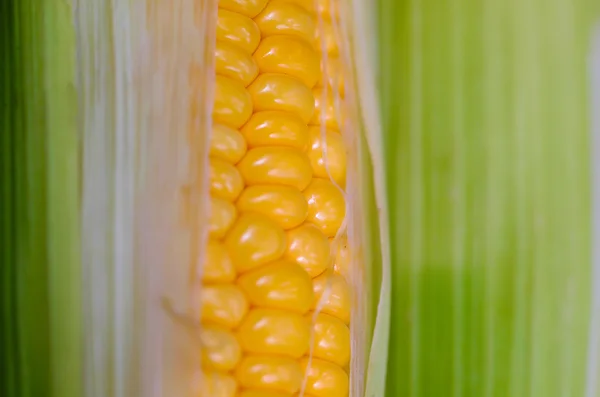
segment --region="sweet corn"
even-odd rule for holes
[[[345,187],[347,170],[347,149],[341,133],[340,104],[344,90],[339,59],[340,47],[333,28],[338,15],[338,9],[330,10],[329,1],[319,1],[317,8],[312,0],[219,0],[215,53],[216,87],[212,118],[213,126],[209,149],[211,210],[202,279],[201,339],[202,343],[201,360],[203,376],[207,383],[202,396],[237,397],[346,397],[349,391],[351,292],[344,275],[346,268],[346,244],[342,229],[346,215]]]
[[[298,37],[308,42],[312,41],[316,31],[316,21],[313,15],[300,5],[281,1],[270,1],[263,11],[254,19],[260,30],[262,37],[268,37],[274,35],[285,35]]]
[[[241,345],[246,353],[255,353],[281,355],[289,356],[293,358],[298,358],[305,354],[309,347],[310,333],[310,329],[307,325],[305,318],[297,312],[273,309],[255,308],[248,315],[242,324],[239,328],[238,334]]]
[[[262,112],[255,112],[241,130],[244,137],[249,148],[264,146],[291,147],[304,151],[308,144],[308,127],[299,117],[292,113],[277,111],[264,111]]]

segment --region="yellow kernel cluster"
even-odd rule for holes
[[[305,397],[347,397],[349,388],[348,367],[350,359],[350,289],[340,270],[344,263],[345,245],[334,253],[331,245],[345,219],[346,207],[343,191],[346,175],[346,149],[341,135],[334,94],[343,95],[343,83],[340,78],[339,49],[332,24],[339,14],[329,7],[330,0],[323,0],[316,6],[314,0],[219,0],[217,25],[215,94],[210,149],[210,204],[209,235],[203,267],[201,319],[202,388],[198,397],[298,397],[305,381]],[[328,57],[321,57],[322,43],[326,49]],[[323,75],[325,65],[328,78]]]

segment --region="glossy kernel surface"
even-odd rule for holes
[[[218,11],[217,28],[216,34],[217,40],[224,41],[236,45],[249,54],[252,54],[257,47],[260,41],[260,30],[254,21],[246,16],[220,8]]]
[[[308,155],[310,159],[313,170],[314,176],[326,179],[332,178],[339,186],[344,187],[346,179],[347,161],[346,146],[340,133],[330,130],[324,129],[315,126],[309,128],[309,144]]]
[[[276,35],[263,38],[253,56],[258,66],[261,73],[282,73],[297,78],[305,85],[312,88],[317,82],[320,72],[320,63],[318,54],[309,43],[298,37],[283,35]]]
[[[237,213],[235,205],[231,202],[220,198],[212,197],[211,199],[209,225],[209,233],[210,237],[218,239],[223,238],[236,219]]]
[[[346,212],[345,199],[340,189],[328,180],[318,178],[314,178],[310,184],[303,192],[307,200],[309,209],[307,220],[317,226],[326,236],[331,237],[335,236],[343,222]]]
[[[255,213],[245,213],[240,215],[232,227],[224,240],[233,264],[238,272],[244,272],[276,260],[282,257],[285,251],[286,241],[284,230],[274,221],[263,215]]]
[[[305,122],[296,114],[282,111],[260,111],[253,114],[248,122],[242,127],[241,131],[247,142],[248,147],[277,146],[293,147],[303,151],[307,148],[308,142],[308,128]]]
[[[242,275],[238,278],[237,283],[245,293],[251,305],[258,307],[280,309],[301,313],[305,313],[310,309],[313,299],[313,288],[312,281],[307,272],[301,267],[295,263],[284,260],[279,260],[248,272]]]
[[[241,175],[236,167],[226,161],[214,158],[210,159],[209,168],[210,192],[213,197],[229,201],[234,201],[240,194],[244,186],[244,182]]]
[[[315,35],[316,25],[313,15],[304,8],[296,4],[280,1],[270,1],[264,10],[254,19],[261,31],[262,37],[266,37],[283,34],[296,36],[305,40],[311,43]]]
[[[331,258],[331,250],[329,242],[327,238],[316,226],[306,223],[298,227],[287,232],[287,247],[284,257],[295,262],[304,268],[311,277],[316,277],[328,268]]]
[[[230,283],[234,281],[236,276],[235,270],[228,253],[222,242],[213,239],[209,239],[206,249],[206,254],[202,274],[202,281],[205,283]]]
[[[216,326],[204,325],[200,333],[200,339],[202,343],[202,350],[201,348],[203,366],[210,369],[222,371],[229,371],[235,368],[241,358],[241,348],[234,334],[229,330]]]
[[[312,169],[308,156],[303,152],[295,148],[281,147],[261,147],[250,149],[238,164],[237,166],[244,180],[247,185],[256,185],[275,184],[293,187],[299,190],[304,190],[311,181],[312,173]]]
[[[340,34],[333,25],[331,21],[325,20],[323,22],[322,29],[315,29],[315,39],[314,43],[316,48],[320,49],[320,50],[324,48],[326,53],[331,56],[335,56],[339,55],[339,48],[337,38],[336,36]]]
[[[328,314],[323,313],[319,313],[316,317],[314,324],[312,325],[314,332],[313,357],[325,360],[333,363],[343,368],[349,363],[350,357],[350,332],[348,326],[338,319]],[[314,318],[314,313],[307,314],[307,321],[312,322]]]
[[[219,8],[226,9],[246,16],[250,18],[253,18],[261,12],[265,7],[269,0],[219,0],[218,4]]]
[[[315,87],[313,90],[313,95],[315,102],[314,113],[308,124],[317,126],[324,123],[327,128],[332,130],[339,131],[341,126],[343,125],[340,121],[344,117],[342,105],[330,89],[324,91],[322,87]]]
[[[203,323],[218,325],[231,329],[238,326],[248,310],[249,304],[241,289],[237,286],[232,284],[223,284],[221,285],[214,285],[204,286],[202,290],[202,304],[201,319]]]
[[[343,98],[345,93],[344,74],[344,69],[338,56],[337,57],[328,55],[327,57],[321,59],[321,73],[317,82],[317,86],[321,87],[326,85],[325,81],[333,93],[336,91]]]
[[[215,57],[215,66],[217,74],[238,80],[246,87],[252,82],[259,72],[258,66],[250,54],[237,45],[222,41],[216,42]]]
[[[243,350],[248,353],[255,354],[267,354],[282,355],[294,358],[300,358],[308,351],[310,335],[310,325],[301,314],[289,311],[275,309],[255,308],[250,311],[238,329],[238,337]]]
[[[299,5],[313,14],[319,13],[325,19],[339,18],[339,8],[338,1],[333,1],[333,9],[331,0],[317,0],[315,5],[315,0],[278,0]]]
[[[317,397],[347,397],[349,389],[349,380],[348,375],[343,369],[336,365],[323,360],[313,358],[308,368],[308,359],[304,357],[301,361],[302,368],[306,368],[307,380],[307,385],[306,392]]]
[[[328,295],[326,295],[326,299],[323,304],[321,311],[323,313],[329,314],[339,319],[346,324],[350,322],[351,304],[350,287],[343,276],[334,272],[328,270],[319,276],[313,279],[313,288],[315,300],[313,306],[314,310],[326,291],[328,291]]]
[[[294,77],[283,74],[269,73],[263,73],[258,76],[250,86],[248,86],[248,90],[251,96],[255,111],[276,110],[284,111],[293,113],[297,115],[306,123],[313,117],[315,106],[315,99],[310,88]]]
[[[241,386],[245,388],[255,388],[292,393],[296,392],[300,389],[303,376],[303,371],[299,362],[291,358],[276,356],[252,356],[245,356],[235,371],[236,378]]]
[[[243,156],[247,150],[246,142],[242,134],[236,130],[221,124],[215,124],[213,127],[210,140],[210,150],[209,155],[214,158],[220,159],[228,162],[235,165]]]
[[[262,214],[268,217],[276,222],[285,230],[293,228],[299,225],[306,219],[308,212],[308,205],[304,196],[298,189],[289,186],[275,185],[256,185],[245,188],[235,204],[240,212],[254,212]]]
[[[225,76],[216,75],[214,106],[212,116],[214,121],[228,126],[235,129],[239,129],[250,117],[252,113],[252,99],[249,93],[241,82]]]

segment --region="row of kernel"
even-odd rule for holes
[[[240,239],[240,230],[244,227],[239,218],[236,202],[244,187],[243,177],[237,165],[247,154],[247,144],[239,129],[252,114],[252,99],[247,87],[258,75],[258,67],[251,56],[260,41],[260,34],[256,26],[248,16],[222,7],[228,3],[235,6],[235,2],[221,1],[219,5],[217,27],[215,93],[210,153],[210,191],[211,197],[209,229],[209,239],[206,249],[206,259],[204,267],[201,321],[202,360],[203,376],[199,392],[199,397],[234,397],[238,390],[238,383],[234,375],[242,360],[243,342],[238,335],[240,328],[251,327],[245,320],[250,309],[250,303],[242,288],[235,283],[242,263],[229,253],[234,252]]]
[[[316,112],[310,122],[310,145],[308,150],[313,170],[313,180],[310,185],[309,206],[312,204],[319,212],[315,214],[318,226],[333,241],[343,223],[346,213],[346,205],[344,195],[341,189],[345,187],[347,167],[347,157],[346,148],[340,133],[341,125],[337,107],[337,100],[344,92],[343,80],[340,78],[339,51],[333,28],[335,21],[330,17],[336,13],[324,12],[325,16],[319,25],[316,47],[326,52],[321,60],[322,73],[314,90]],[[318,301],[326,292],[327,299],[323,303],[313,325],[315,343],[313,347],[311,367],[307,369],[307,393],[340,397],[346,397],[349,391],[349,379],[346,371],[350,360],[350,292],[345,278],[336,270],[343,259],[343,251],[336,251],[335,262],[336,268],[328,270],[313,280],[315,296]],[[327,8],[321,5],[322,12]]]
[[[258,110],[242,129],[250,149],[238,165],[247,187],[237,201],[237,209],[243,213],[228,231],[224,241],[231,240],[235,243],[227,248],[245,248],[228,250],[232,254],[232,260],[239,273],[248,272],[239,276],[238,283],[249,298],[252,305],[272,307],[268,309],[253,309],[246,317],[238,331],[238,337],[245,353],[271,353],[275,356],[245,356],[235,371],[238,382],[245,388],[260,388],[255,390],[245,389],[241,395],[267,395],[262,387],[294,393],[298,389],[302,374],[299,364],[279,355],[299,357],[307,351],[309,327],[302,317],[295,315],[296,323],[289,321],[295,318],[291,310],[306,312],[312,303],[310,280],[304,271],[295,271],[298,280],[305,278],[304,288],[290,288],[288,281],[292,265],[273,261],[282,254],[276,247],[281,244],[263,244],[278,241],[275,229],[269,226],[269,218],[284,229],[295,227],[306,218],[306,199],[303,212],[290,189],[303,189],[310,179],[310,164],[300,150],[292,145],[274,150],[268,147],[278,141],[298,141],[298,125],[305,127],[313,112],[314,100],[309,90],[303,90],[289,74],[308,84],[312,84],[310,63],[276,63],[277,56],[285,55],[285,47],[295,48],[297,60],[307,59],[308,52],[302,42],[285,37],[274,36],[269,40],[263,40],[264,48],[257,48],[254,58],[262,71],[279,73],[258,76],[248,89],[254,102],[254,110]],[[244,84],[252,81],[252,64],[239,61],[242,56],[237,56],[239,73],[226,60],[228,54],[217,46],[217,71],[231,78],[238,76]],[[245,118],[242,111],[226,112],[218,112],[225,107],[227,95],[219,95],[219,83],[217,78],[216,120],[230,123],[230,127],[239,128]],[[271,17],[285,10],[285,6],[276,7],[278,2],[273,2],[255,19],[268,28],[268,22],[278,21]],[[291,238],[285,254],[288,259],[304,259],[307,255],[298,255],[298,238]],[[260,247],[250,245],[239,247],[240,236],[247,236],[252,235],[262,237]],[[250,31],[251,24],[221,9],[220,13],[230,20],[237,20]],[[268,203],[275,200],[289,203],[278,211],[269,208]],[[264,319],[269,316],[273,321],[261,330],[243,324],[265,324]],[[265,288],[256,288],[265,277],[272,282]],[[269,299],[273,292],[288,299]],[[265,384],[264,379],[272,379],[278,373],[280,378]],[[292,230],[287,232],[299,238],[303,235]],[[226,2],[231,11],[236,11],[230,2]],[[252,42],[250,34],[248,41],[237,40],[246,44]],[[227,24],[219,24],[224,32]],[[269,345],[262,343],[267,337]],[[223,79],[230,87],[232,82]],[[284,311],[272,310],[273,306]],[[290,298],[295,304],[289,305]]]
[[[314,102],[309,87],[315,84],[318,71],[318,61],[312,49],[302,36],[302,23],[288,23],[300,16],[286,4],[271,1],[256,19],[261,30],[262,39],[253,57],[259,68],[259,74],[254,83],[261,88],[253,98],[255,113],[241,130],[254,154],[247,156],[247,172],[243,174],[249,199],[243,200],[245,211],[266,216],[286,231],[284,257],[242,274],[237,281],[248,293],[255,308],[252,313],[264,320],[266,311],[284,321],[273,322],[263,329],[270,341],[279,340],[278,345],[270,344],[268,349],[249,348],[244,350],[247,369],[242,365],[236,374],[243,394],[265,396],[269,393],[278,393],[282,396],[290,396],[300,390],[304,370],[298,360],[309,348],[310,326],[304,317],[314,301],[310,276],[290,255],[296,247],[290,247],[289,234],[306,219],[308,210],[307,202],[302,193],[310,181],[311,175],[310,163],[304,151],[307,124],[314,111]],[[252,345],[259,346],[261,341],[246,330],[242,330],[240,338],[252,339]]]
[[[347,285],[342,277],[341,283],[334,280],[333,290],[322,312],[316,317],[314,325],[312,312],[306,316],[313,328],[314,334],[313,358],[307,372],[307,393],[316,396],[344,397],[348,392],[348,375],[341,369],[348,365],[350,350],[350,338],[348,326],[338,318],[344,318],[349,322],[349,295]],[[293,232],[299,236],[308,236],[303,239],[312,243],[310,252],[324,253],[315,258],[305,269],[315,278],[313,282],[315,295],[312,310],[332,279],[326,271],[330,261],[330,253],[327,238],[335,235],[345,217],[345,205],[343,197],[338,188],[327,179],[313,179],[310,184],[304,191],[308,204],[308,214],[306,223]],[[311,126],[308,130],[308,144],[306,150],[310,160],[313,176],[328,177],[330,172],[339,184],[344,185],[345,181],[346,160],[345,149],[339,133],[325,141],[330,151],[328,159],[329,174],[325,168],[321,139],[320,128]],[[309,123],[320,118],[315,111]],[[280,2],[272,2],[270,5],[284,7]],[[308,366],[308,358],[302,360],[303,367]],[[313,88],[313,97],[320,91]],[[303,15],[298,9],[294,15]],[[315,105],[319,105],[319,100],[315,97]],[[317,83],[324,79],[318,78]],[[331,315],[336,313],[339,317]]]

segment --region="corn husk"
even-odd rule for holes
[[[9,397],[56,395],[71,397],[82,396],[81,348],[82,335],[80,238],[78,144],[74,35],[69,5],[56,1],[29,1],[6,1],[0,7],[0,23],[2,51],[0,92],[2,96],[0,145],[1,171],[1,245],[2,336],[1,345],[3,365],[2,394]]]
[[[437,2],[419,1],[379,1],[380,88],[389,193],[392,257],[392,320],[388,370],[387,396],[509,396],[514,397],[599,396],[597,363],[591,342],[599,335],[589,325],[598,312],[592,309],[593,274],[592,249],[592,216],[596,203],[591,196],[592,154],[591,116],[599,111],[591,106],[590,58],[593,23],[597,23],[600,9],[596,1],[494,1],[462,0]]]

